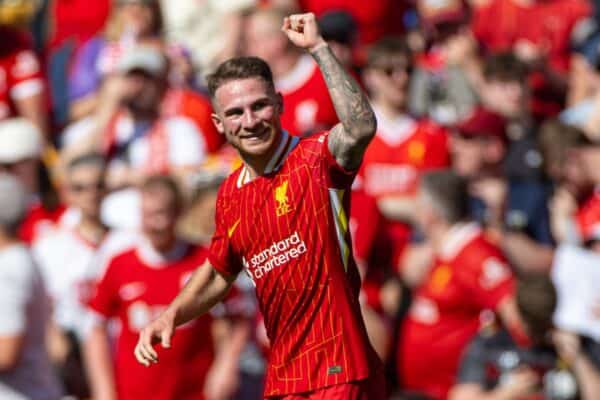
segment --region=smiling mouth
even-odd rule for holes
[[[261,139],[268,135],[268,134],[270,130],[268,129],[264,129],[266,130],[254,133],[253,133],[246,135],[240,136],[241,139],[248,140],[256,140]]]

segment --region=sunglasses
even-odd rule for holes
[[[373,68],[381,72],[388,77],[392,77],[395,73],[405,73],[409,75],[412,73],[413,69],[411,66],[405,65],[379,65],[381,66],[376,66]]]
[[[71,191],[77,193],[89,192],[94,191],[102,191],[105,189],[105,185],[102,181],[98,183],[87,184],[79,183],[73,183],[69,186]]]

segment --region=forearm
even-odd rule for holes
[[[554,255],[553,249],[549,246],[541,244],[535,241],[522,233],[512,233],[508,232],[503,235],[502,242],[502,247],[511,261],[520,271],[527,272],[540,272],[547,273],[551,268]]]
[[[93,398],[97,400],[112,400],[116,399],[116,394],[110,346],[106,329],[104,325],[96,325],[90,332],[84,343],[83,350],[86,369],[91,388]]]
[[[600,372],[585,355],[581,354],[576,360],[573,365],[573,370],[580,385],[581,395],[582,400],[589,400],[597,398],[598,393],[600,393]]]
[[[207,312],[225,296],[232,283],[224,278],[207,262],[194,272],[190,280],[167,309],[175,314],[175,325],[179,326]]]
[[[357,140],[364,139],[368,141],[374,133],[376,128],[376,119],[372,109],[366,96],[357,83],[347,72],[334,55],[328,45],[323,41],[309,51],[318,64],[326,83],[338,117],[344,128],[346,134]]]
[[[464,384],[459,384],[452,389],[449,395],[449,400],[514,400],[517,398],[508,387],[498,387],[492,390],[486,391],[482,389],[480,384],[466,383]]]

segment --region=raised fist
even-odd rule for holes
[[[321,45],[326,43],[322,37],[319,31],[315,15],[312,13],[308,13],[304,14],[294,14],[284,18],[282,30],[288,37],[292,43],[299,47],[310,51]]]

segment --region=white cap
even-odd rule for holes
[[[20,222],[26,211],[26,194],[24,188],[14,176],[4,173],[0,173],[0,226],[7,228],[13,228]]]
[[[0,121],[0,163],[11,163],[30,158],[37,158],[41,155],[42,149],[42,135],[39,129],[31,122],[24,118],[14,118]]]
[[[160,77],[164,75],[166,71],[166,60],[162,53],[155,47],[149,46],[138,46],[126,52],[119,61],[116,68],[119,72],[126,73],[135,70],[142,70],[150,74],[155,77]]]

